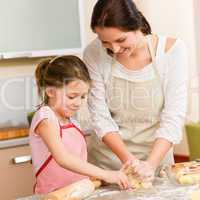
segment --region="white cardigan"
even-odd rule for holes
[[[166,37],[160,35],[156,55],[156,64],[158,72],[160,76],[164,93],[164,107],[160,114],[160,125],[155,134],[155,138],[164,138],[174,144],[176,144],[180,142],[182,138],[182,129],[184,124],[187,108],[187,95],[188,87],[187,89],[188,75],[188,59],[186,47],[182,40],[178,39],[168,52],[165,52]],[[107,53],[98,39],[96,39],[88,45],[84,52],[83,58],[88,68],[93,84],[88,99],[89,110],[91,114],[92,123],[93,127],[99,138],[102,138],[107,132],[118,132],[119,129],[117,124],[112,118],[106,102],[106,88],[108,79],[110,75],[112,59]],[[117,68],[115,71],[116,76],[133,81],[144,81],[152,78],[152,64],[147,65],[143,69],[136,71],[126,70],[119,62]]]

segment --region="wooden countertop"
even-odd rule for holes
[[[7,140],[17,138],[27,137],[28,135],[29,129],[26,127],[15,127],[13,128],[1,128],[0,131],[0,141],[3,140]]]

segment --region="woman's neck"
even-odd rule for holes
[[[149,45],[146,38],[145,39],[145,40],[141,42],[141,44],[133,51],[129,57],[125,57],[119,56],[115,59],[120,63],[126,68],[132,70],[139,70],[143,68],[147,65],[151,63],[152,61],[152,59],[149,48]],[[157,46],[157,36],[152,36],[152,45],[155,50]]]

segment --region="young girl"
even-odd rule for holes
[[[110,183],[117,183],[122,188],[128,188],[128,183],[127,178],[122,171],[110,171],[99,168],[87,162],[87,150],[84,135],[72,119],[72,117],[79,109],[88,92],[90,83],[91,81],[86,66],[78,57],[72,56],[61,56],[51,60],[49,59],[42,61],[38,66],[35,73],[39,95],[43,98],[43,103],[34,115],[30,129],[30,144],[32,152],[32,158],[36,176],[35,194],[36,193],[44,194],[80,180],[88,178],[87,176],[92,176]]]

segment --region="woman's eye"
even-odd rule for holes
[[[81,99],[85,99],[86,97],[86,95],[82,96],[81,95]]]
[[[127,39],[122,39],[117,41],[119,42],[117,43],[121,43],[125,41]]]
[[[102,41],[103,46],[104,45],[108,44],[108,42],[106,42]]]

